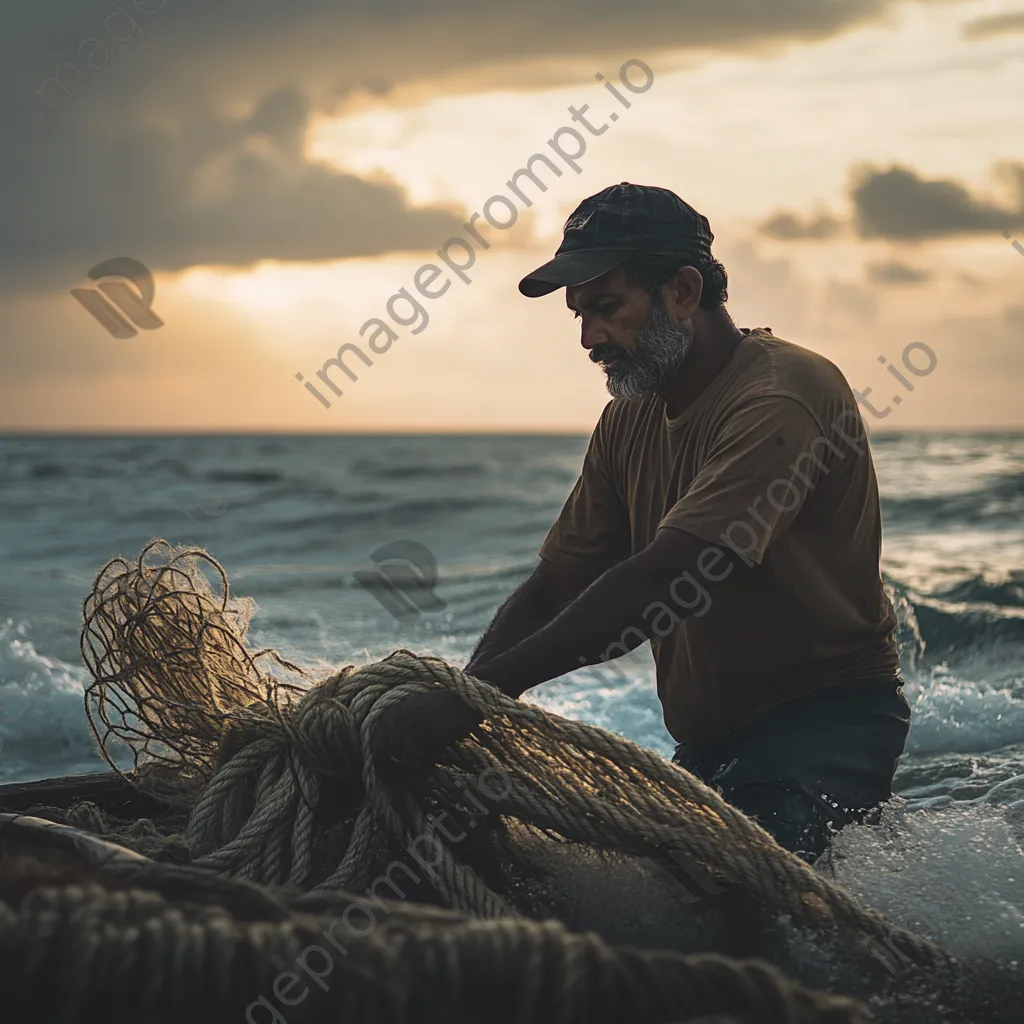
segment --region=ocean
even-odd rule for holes
[[[113,555],[134,556],[153,537],[205,547],[226,567],[234,594],[253,598],[258,606],[249,639],[317,672],[338,664],[373,661],[402,646],[463,663],[500,603],[532,570],[540,542],[575,482],[587,437],[502,436],[339,436],[5,437],[0,445],[0,784],[103,769],[82,710],[83,667],[77,646],[81,604],[98,569]],[[883,569],[900,613],[901,657],[914,719],[892,800],[880,825],[845,830],[823,870],[886,913],[963,953],[1024,959],[1024,434],[877,434],[871,439],[883,502]],[[662,724],[650,655],[645,648],[599,676],[587,669],[537,688],[529,698],[561,714],[606,727],[667,756],[673,745]],[[386,545],[423,566],[436,562],[434,597],[380,583]]]

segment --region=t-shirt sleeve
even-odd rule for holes
[[[721,544],[738,552],[749,562],[760,564],[769,546],[781,536],[800,511],[819,478],[821,462],[807,456],[816,453],[823,433],[816,419],[798,399],[780,395],[757,398],[736,409],[725,420],[710,443],[707,458],[690,485],[664,517],[659,526],[682,530],[710,543]]]
[[[591,438],[580,475],[561,512],[549,531],[539,551],[540,557],[575,576],[594,579],[613,565],[629,557],[631,538],[628,510],[614,485],[607,454],[607,419],[603,416]]]

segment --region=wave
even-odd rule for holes
[[[50,479],[69,475],[69,471],[67,467],[52,463],[40,463],[29,468],[29,476],[35,479]]]
[[[1024,570],[1013,570],[1005,581],[995,582],[980,576],[973,576],[947,589],[933,592],[932,596],[949,602],[972,603],[984,603],[1007,607],[1015,607],[1024,608]]]
[[[920,598],[914,604],[915,614],[925,646],[925,655],[929,660],[944,659],[983,649],[992,651],[994,647],[1009,652],[1015,649],[1024,651],[1024,610],[1013,609],[1013,614],[997,606],[981,607]]]
[[[914,666],[976,661],[982,653],[989,663],[1019,663],[1024,673],[1024,575],[1016,571],[1001,582],[977,574],[927,595],[917,594],[895,580],[888,580],[899,619],[897,636],[902,656]]]
[[[71,665],[45,649],[47,636],[32,637],[29,623],[8,621],[0,623],[0,781],[20,781],[60,774],[72,774],[102,770],[104,763],[97,752],[83,712],[85,669]]]
[[[429,461],[414,464],[396,465],[391,463],[365,459],[357,459],[348,467],[351,473],[384,480],[411,480],[421,478],[435,479],[448,477],[455,478],[477,477],[488,473],[487,467],[478,462],[468,463],[453,463],[447,464]]]
[[[1019,882],[1022,830],[1002,809],[980,806],[951,806],[907,814],[908,807],[898,799],[886,806],[879,826],[848,826],[837,838],[829,861],[836,881],[855,896],[865,900],[893,920],[923,934],[959,955],[1020,959],[1024,953],[1024,890]]]
[[[909,680],[905,690],[912,707],[912,727],[907,743],[907,752],[916,756],[942,754],[948,767],[948,754],[982,754],[1005,750],[1024,744],[1024,701],[1015,698],[1008,691],[962,678],[964,674],[936,666],[928,675]]]
[[[207,480],[217,482],[245,483],[256,484],[265,484],[281,482],[285,479],[283,473],[275,470],[249,469],[251,470],[217,470],[208,472],[203,476]]]
[[[1024,474],[991,475],[978,481],[978,486],[968,491],[899,498],[883,496],[881,502],[883,518],[886,528],[898,531],[911,528],[938,529],[953,525],[967,525],[975,529],[982,524],[986,529],[1006,525],[1018,530],[1024,515]]]

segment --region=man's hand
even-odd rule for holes
[[[466,704],[450,691],[440,689],[412,695],[386,711],[378,722],[373,744],[374,763],[381,777],[390,778],[411,770],[423,770],[436,762],[447,748],[467,736],[482,720],[480,713]]]

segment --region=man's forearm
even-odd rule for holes
[[[563,579],[556,587],[550,567],[542,564],[502,605],[481,637],[468,663],[470,667],[489,662],[512,648],[544,626],[559,614],[569,601],[583,589],[583,582],[574,585]]]
[[[655,629],[643,617],[654,601],[663,604],[679,623],[693,611],[673,599],[672,583],[688,571],[696,579],[696,562],[703,543],[692,539],[669,539],[663,550],[649,549],[609,569],[546,625],[505,652],[479,665],[479,675],[511,695],[518,696],[527,689],[581,667],[608,660],[608,648],[617,647],[622,655],[650,638]]]
[[[527,689],[578,668],[600,662],[608,645],[630,630],[636,629],[637,646],[647,638],[641,613],[650,603],[650,588],[636,578],[628,560],[607,571],[551,621],[501,654],[479,663],[479,675],[512,696],[518,696]]]
[[[531,587],[532,577],[515,590],[500,607],[480,639],[469,660],[469,666],[490,660],[510,649],[542,626],[548,620],[541,605],[530,597],[531,591],[539,589],[535,585]]]

